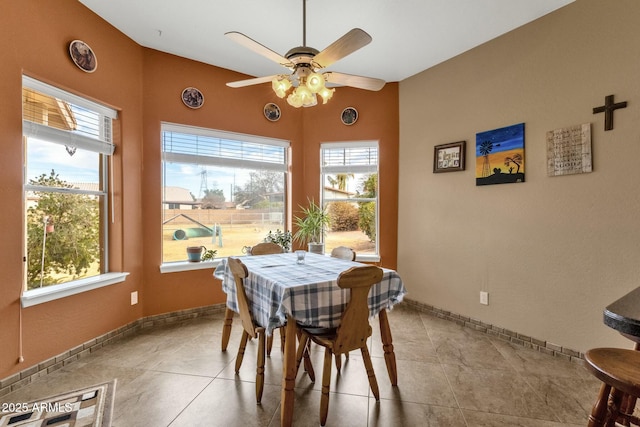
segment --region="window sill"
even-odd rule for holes
[[[167,273],[207,269],[214,269],[220,264],[221,260],[217,258],[212,261],[196,262],[191,262],[185,261],[164,263],[160,265],[160,271],[162,274]]]
[[[60,285],[50,286],[25,291],[21,297],[21,305],[24,308],[40,304],[59,299],[91,290],[107,286],[125,281],[126,277],[130,273],[124,272],[108,273],[88,278],[77,280]]]

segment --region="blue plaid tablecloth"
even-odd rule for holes
[[[304,264],[297,264],[296,253],[281,254],[239,257],[248,269],[249,275],[245,282],[245,288],[255,321],[267,329],[267,335],[271,334],[273,329],[285,325],[287,315],[292,315],[299,324],[320,327],[337,327],[349,297],[349,290],[344,290],[338,287],[337,280],[340,273],[354,266],[363,266],[364,264],[307,252]],[[388,309],[400,302],[407,291],[396,271],[383,268],[383,280],[372,287],[368,298],[370,317],[376,316],[382,309]],[[214,272],[214,276],[222,281],[222,287],[227,296],[227,306],[234,311],[238,311],[235,283],[226,259],[223,259]]]

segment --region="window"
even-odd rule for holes
[[[114,110],[23,75],[23,136],[25,156],[24,175],[24,205],[26,256],[25,291],[57,285],[64,285],[102,276],[109,272],[107,243],[108,223],[109,158],[113,154],[112,127],[117,114]]]
[[[244,248],[262,241],[270,231],[285,230],[286,175],[288,170],[288,142],[269,138],[173,124],[163,123],[161,132],[163,157],[162,198],[162,263],[187,261],[187,246],[203,246],[210,250],[217,250],[216,258],[242,254]]]
[[[331,218],[331,228],[327,231],[325,241],[325,250],[328,254],[335,246],[347,246],[355,250],[360,260],[376,259],[378,255],[377,233],[378,223],[378,150],[377,142],[364,141],[363,142],[327,143],[321,145],[322,203]]]

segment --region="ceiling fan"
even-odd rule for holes
[[[370,43],[372,40],[371,36],[362,29],[354,28],[327,47],[321,51],[306,45],[306,0],[302,0],[303,6],[303,45],[291,49],[283,56],[245,35],[235,31],[224,33],[227,37],[241,45],[289,69],[291,74],[279,74],[226,83],[228,87],[236,88],[271,82],[274,92],[281,98],[287,97],[287,102],[294,107],[317,105],[317,95],[321,95],[324,104],[331,98],[335,89],[326,87],[325,83],[352,87],[374,91],[380,90],[385,84],[385,80],[330,71],[321,73],[320,71]]]

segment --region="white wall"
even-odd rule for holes
[[[579,351],[602,345],[632,346],[630,342],[602,324],[603,307],[640,285],[640,35],[640,3],[636,0],[578,0],[564,8],[400,83],[400,172],[398,269],[409,290],[408,298]],[[525,122],[525,183],[475,187],[475,133]],[[546,131],[591,122],[594,172],[588,174],[548,177],[546,169]],[[432,174],[434,145],[467,140],[467,166],[464,172]],[[614,94],[616,102],[628,101],[628,108],[615,111],[614,130],[604,132],[604,114],[592,115],[592,108],[604,104],[605,95]],[[490,306],[479,305],[479,291],[490,292]]]

